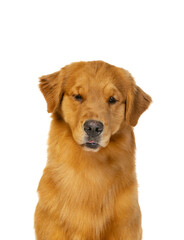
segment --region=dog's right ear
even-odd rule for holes
[[[47,110],[50,114],[51,113],[55,112],[60,103],[63,93],[63,69],[60,70],[60,71],[47,75],[45,75],[39,78],[40,80],[39,87],[44,96],[45,99],[47,103]]]

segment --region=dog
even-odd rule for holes
[[[92,61],[90,62],[77,62],[66,66],[57,72],[41,77],[39,85],[41,91],[46,99],[48,112],[52,114],[52,118],[48,141],[48,155],[47,164],[45,168],[38,187],[39,200],[35,212],[35,232],[37,240],[142,240],[141,213],[138,200],[137,182],[135,168],[135,142],[133,128],[137,123],[140,116],[148,107],[152,101],[150,96],[137,86],[131,74],[126,70],[101,61]]]

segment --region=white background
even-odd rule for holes
[[[38,77],[58,70],[65,65],[75,61],[88,60],[102,60],[129,70],[141,88],[152,96],[153,102],[148,111],[143,114],[135,130],[137,145],[137,173],[139,185],[139,197],[143,218],[144,240],[184,240],[184,196],[183,192],[184,188],[184,116],[183,111],[184,107],[184,8],[181,1],[148,1],[86,0],[44,1],[9,0],[1,1],[0,8],[1,40],[0,47],[0,141],[0,239],[7,240],[13,239],[22,240],[34,240],[33,217],[37,200],[36,189],[46,162],[46,144],[50,121],[49,115],[47,114],[45,101],[38,88]]]

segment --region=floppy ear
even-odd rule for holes
[[[39,87],[44,96],[47,103],[47,111],[50,113],[55,112],[61,100],[63,92],[63,81],[62,70],[48,75],[45,75],[39,78],[40,80]]]
[[[128,93],[126,103],[126,119],[128,123],[132,126],[136,126],[137,123],[140,116],[149,106],[152,101],[151,97],[147,94],[139,87],[136,85],[135,84],[133,91],[132,90]]]

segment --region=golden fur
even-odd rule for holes
[[[137,123],[139,117],[149,106],[151,99],[142,89],[137,86],[128,71],[111,65],[101,61],[95,61],[93,62],[84,62],[74,63],[66,66],[57,72],[40,78],[40,88],[47,102],[48,112],[52,113],[52,119],[48,143],[48,158],[46,167],[38,187],[39,201],[36,208],[35,215],[35,228],[37,240],[142,240],[141,218],[141,214],[138,202],[137,189],[137,183],[135,169],[135,144],[133,128]],[[99,139],[99,146],[95,149],[86,147],[84,141],[86,134],[83,127],[84,122],[90,119],[101,121],[104,125],[104,129]],[[111,105],[109,101],[109,97],[114,97],[117,101]]]

